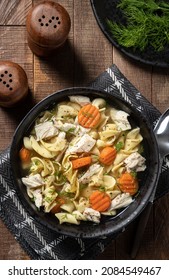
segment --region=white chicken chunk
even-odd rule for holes
[[[74,102],[80,105],[81,106],[87,105],[88,103],[92,103],[91,102],[89,98],[85,96],[79,96],[81,95],[77,96],[79,95],[75,96],[69,96],[70,101],[73,102]]]
[[[28,177],[24,177],[21,179],[24,185],[29,188],[35,188],[43,185],[44,183],[44,181],[40,174],[34,174],[36,175],[31,175]]]
[[[38,208],[40,208],[43,204],[43,200],[42,193],[41,189],[36,189],[32,191],[32,194],[34,198],[35,204],[37,207]]]
[[[66,138],[66,133],[64,132],[59,132],[58,137],[58,138],[62,139],[62,140]]]
[[[108,210],[108,211],[112,211],[113,210],[122,208],[127,206],[133,201],[131,195],[128,193],[123,193],[118,195],[112,200],[112,201],[110,206]]]
[[[77,125],[76,127],[75,134],[78,136],[82,136],[86,134],[87,133],[89,133],[90,129],[82,127],[83,126]]]
[[[96,140],[92,138],[92,137],[87,134],[83,135],[79,141],[72,146],[69,146],[69,152],[72,153],[80,153],[84,152],[88,153],[94,146],[96,142]]]
[[[83,211],[83,216],[87,219],[85,220],[91,221],[96,223],[100,223],[100,220],[101,216],[100,212],[95,210],[91,208],[85,208],[84,213]]]
[[[136,152],[132,154],[125,159],[124,162],[125,163],[127,172],[136,171],[136,172],[143,171],[147,168],[146,167],[145,163],[146,159],[139,154],[140,153]]]
[[[131,126],[127,118],[130,115],[125,112],[121,110],[112,109],[111,108],[110,113],[111,118],[118,127],[119,130],[124,131],[131,129]]]
[[[64,132],[79,136],[82,136],[90,131],[90,129],[85,128],[81,126],[78,124],[78,120],[74,122],[76,123],[75,124],[69,123],[64,123],[60,120],[55,122],[55,126],[60,130]]]
[[[58,134],[58,130],[54,125],[52,121],[47,121],[43,123],[41,123],[35,126],[35,130],[37,141],[48,138],[50,138]]]
[[[99,164],[95,164],[91,165],[85,174],[84,174],[79,178],[79,182],[84,184],[89,183],[92,176],[100,171],[102,168]]]
[[[76,128],[76,125],[69,123],[62,123],[62,121],[57,121],[56,124],[57,128],[61,130],[62,131],[71,133],[75,133],[74,132]]]

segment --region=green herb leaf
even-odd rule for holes
[[[130,173],[132,177],[136,178],[137,176],[137,172],[135,171],[131,171]]]
[[[115,147],[118,152],[124,147],[124,143],[120,141],[121,142],[118,142],[115,146]]]

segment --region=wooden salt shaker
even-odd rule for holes
[[[69,33],[71,24],[70,17],[68,13],[63,6],[55,2],[51,1],[44,1],[41,3],[36,5],[29,11],[26,22],[28,44],[33,53],[39,56],[47,56],[51,54],[59,47],[63,45],[67,38]]]
[[[0,61],[0,106],[5,107],[13,107],[17,103],[26,97],[26,96],[28,92],[28,81],[27,76],[25,72],[21,66],[16,63],[9,61]]]

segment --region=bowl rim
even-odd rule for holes
[[[120,96],[116,96],[116,94],[95,88],[91,87],[70,87],[63,89],[59,90],[47,96],[37,103],[25,116],[19,124],[16,129],[13,135],[13,139],[10,148],[10,162],[12,178],[16,191],[21,203],[31,216],[37,221],[41,224],[58,233],[72,237],[93,238],[106,236],[119,233],[123,231],[135,218],[139,216],[144,209],[148,203],[154,190],[156,189],[160,173],[159,166],[160,162],[159,157],[159,151],[158,146],[155,135],[151,126],[147,119],[133,106],[126,101]],[[108,228],[103,227],[100,232],[96,230],[92,230],[88,233],[84,233],[79,230],[74,231],[76,232],[71,232],[67,229],[65,230],[62,225],[57,224],[55,227],[49,223],[44,220],[40,215],[35,212],[25,199],[22,193],[18,189],[18,181],[15,175],[15,171],[14,162],[15,157],[14,148],[17,141],[18,135],[27,121],[29,124],[27,131],[29,128],[35,121],[36,117],[38,117],[40,113],[46,110],[52,104],[57,104],[62,99],[71,95],[89,95],[83,93],[89,93],[89,91],[97,95],[103,96],[105,93],[105,99],[109,98],[112,99],[113,97],[119,102],[123,104],[138,116],[138,118],[143,119],[149,131],[154,143],[155,151],[156,166],[154,174],[154,178],[152,183],[153,187],[149,188],[147,191],[143,201],[138,205],[137,204],[137,209],[126,218],[120,220],[120,224],[117,224],[115,228],[111,227],[108,221]],[[52,99],[56,97],[56,102]],[[79,224],[78,226],[72,225],[79,228]],[[123,210],[129,209],[128,207]],[[48,213],[44,214],[47,215]],[[23,140],[23,134],[22,137]]]

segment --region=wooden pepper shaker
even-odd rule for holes
[[[13,107],[13,106],[24,98],[25,98],[28,92],[28,81],[27,76],[24,70],[21,66],[16,63],[9,61],[0,61],[0,106],[7,107]]]
[[[29,11],[26,22],[28,44],[33,53],[39,56],[48,56],[59,47],[63,45],[67,38],[70,30],[71,24],[70,17],[68,13],[64,7],[57,3],[52,1],[44,1],[36,5]]]

